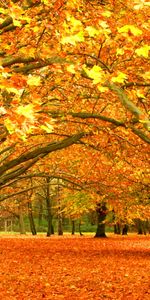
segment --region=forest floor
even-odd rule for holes
[[[96,239],[90,236],[86,236],[80,237],[76,235],[72,237],[67,235],[60,237],[56,236],[48,238],[39,236],[31,237],[31,235],[24,236],[4,235],[0,235],[0,299],[5,300],[34,300],[51,299],[58,300],[62,299],[69,300],[108,300],[112,299],[117,300],[150,300],[150,236],[144,236],[130,235],[125,237],[112,235],[105,239]]]

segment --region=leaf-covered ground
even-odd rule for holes
[[[29,299],[33,300],[46,299],[60,299],[73,300],[77,299],[98,300],[104,299],[127,300],[150,300],[150,236],[114,237],[113,236],[106,239],[96,239],[89,237],[53,237],[49,238],[35,237],[10,237],[0,235],[0,291],[1,299],[6,300],[20,300]]]

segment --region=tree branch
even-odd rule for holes
[[[35,158],[35,162],[37,158],[37,160],[51,152],[57,151],[70,146],[75,143],[87,134],[83,132],[76,134],[61,141],[56,142],[48,144],[47,146],[40,147],[34,150],[21,155],[22,156],[17,157],[17,158],[3,164],[0,170],[0,177],[1,175],[0,183],[1,187],[5,182],[6,184],[6,180],[10,180],[14,178],[15,176],[19,176],[25,172],[25,171],[31,167],[34,162],[29,163],[29,165],[23,167],[18,170],[15,170],[10,173],[7,174],[2,177],[3,174],[9,170],[10,170],[19,165],[32,159],[33,161]]]
[[[140,109],[130,100],[126,94],[123,89],[116,85],[117,84],[109,83],[107,82],[106,86],[108,86],[111,91],[115,92],[118,96],[118,97],[123,105],[125,107],[134,115],[138,118],[139,122],[143,123],[143,126],[148,130],[150,130],[150,120],[145,116],[143,119],[144,113],[141,109]]]

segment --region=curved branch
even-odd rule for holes
[[[35,58],[31,57],[23,57],[17,56],[19,57],[10,57],[3,59],[2,63],[2,67],[7,67],[17,63],[24,63],[35,62],[36,60]]]
[[[145,82],[145,83],[140,82],[142,83],[136,82],[129,82],[125,84],[121,87],[123,88],[132,87],[132,86],[139,87],[150,87],[150,83]]]
[[[150,138],[144,133],[140,130],[134,127],[130,126],[130,128],[134,134],[135,134],[141,139],[147,143],[150,144]]]
[[[85,119],[94,118],[92,119],[97,119],[107,122],[111,123],[117,126],[121,126],[125,127],[125,123],[121,121],[116,120],[112,118],[107,117],[99,114],[89,113],[84,112],[81,112],[77,113],[68,113],[74,117]]]
[[[121,88],[115,84],[111,83],[107,83],[106,85],[111,91],[115,92],[118,96],[118,97],[123,105],[125,107],[134,115],[138,118],[139,122],[143,123],[143,126],[148,130],[150,130],[150,120],[145,116],[144,112],[140,109],[129,99],[127,95],[122,88]]]
[[[13,23],[13,21],[12,17],[7,17],[0,25],[0,29],[2,29]]]
[[[51,152],[57,151],[70,146],[78,141],[87,134],[83,132],[79,133],[71,136],[61,141],[56,142],[48,144],[47,146],[40,147],[36,149],[21,155],[22,156],[17,157],[17,158],[3,164],[0,170],[0,177],[1,175],[0,183],[1,187],[7,180],[15,179],[15,176],[19,176],[25,172],[28,169],[40,158],[45,156]],[[18,166],[24,163],[35,159],[35,161],[33,161],[29,162],[29,165],[24,166],[18,169]],[[17,167],[17,169],[11,171],[5,175],[5,172],[14,168]]]

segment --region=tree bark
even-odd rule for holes
[[[23,208],[19,207],[19,222],[20,234],[26,234],[25,228],[23,214],[22,209]]]
[[[58,216],[58,235],[63,235],[63,227],[62,220],[62,216]]]
[[[83,235],[81,231],[81,219],[79,222],[79,232],[80,236],[84,236]]]
[[[58,233],[59,237],[61,235],[63,235],[63,219],[61,209],[60,193],[60,191],[59,178],[57,181],[58,185],[57,192],[58,206]]]
[[[75,220],[72,220],[72,235],[76,234],[75,233]]]
[[[146,222],[139,219],[136,220],[138,234],[140,235],[141,234],[145,234],[146,236]]]
[[[127,235],[128,233],[128,226],[129,225],[125,224],[122,229],[122,235]]]
[[[38,219],[38,226],[40,227],[42,222],[43,216],[43,205],[42,200],[39,200],[39,206]]]
[[[121,230],[119,222],[118,224],[117,222],[114,226],[114,234],[121,234]]]
[[[30,224],[30,228],[32,233],[32,235],[36,235],[37,234],[35,225],[33,215],[32,208],[32,204],[29,200],[28,205],[28,215]]]
[[[97,228],[96,232],[95,237],[101,238],[105,238],[107,237],[105,231],[105,221],[107,213],[107,211],[106,204],[104,203],[101,204],[101,203],[97,205],[97,210],[96,208],[97,216]]]
[[[47,237],[51,236],[52,232],[52,211],[51,206],[50,191],[50,179],[48,176],[46,179],[47,184],[46,191],[46,198],[47,214],[48,227],[47,232]]]

